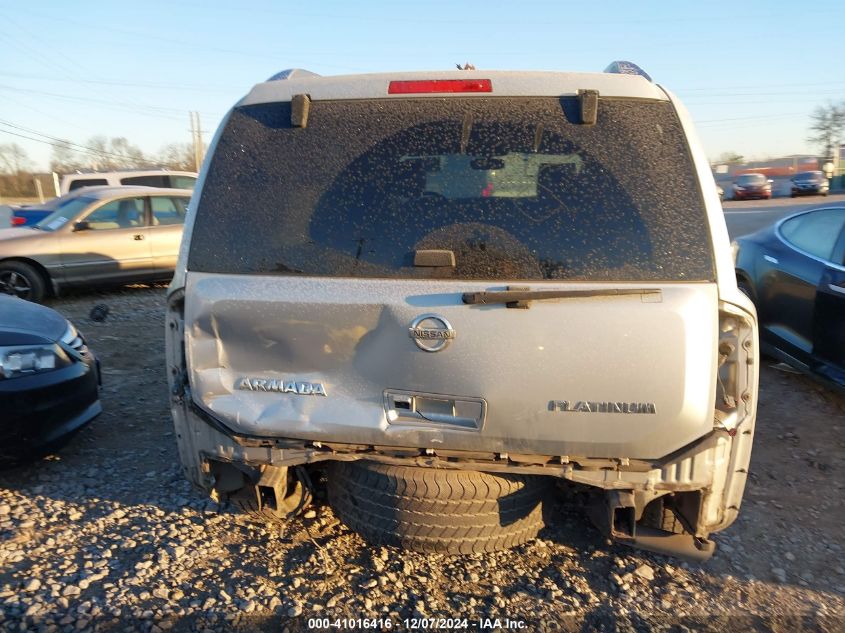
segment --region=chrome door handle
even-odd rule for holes
[[[779,264],[779,263],[778,259],[769,255],[764,255],[763,258],[767,261],[774,264]]]
[[[828,284],[829,289],[837,293],[845,295],[845,287],[837,285],[830,283],[832,284]]]
[[[132,236],[135,241],[140,241],[145,239],[145,236],[142,234],[136,234]]]

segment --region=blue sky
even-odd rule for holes
[[[16,142],[25,148],[36,167],[46,167],[52,149],[48,144],[8,133],[49,141],[50,135],[83,144],[92,135],[122,136],[151,154],[171,142],[189,142],[189,110],[199,111],[207,140],[225,111],[254,84],[285,68],[299,67],[328,75],[379,71],[452,69],[457,62],[471,61],[478,69],[599,71],[614,59],[633,60],[682,99],[692,114],[709,157],[731,150],[754,158],[815,151],[805,140],[810,114],[816,105],[845,101],[845,26],[845,2],[815,3],[806,7],[794,2],[492,2],[302,2],[169,0],[138,3],[85,1],[0,0],[0,143]]]

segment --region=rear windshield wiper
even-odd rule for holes
[[[462,297],[463,303],[472,305],[497,304],[504,303],[509,308],[529,308],[529,301],[552,299],[582,298],[632,295],[653,295],[660,296],[662,291],[658,289],[647,288],[621,289],[609,289],[583,290],[514,290],[464,293]]]

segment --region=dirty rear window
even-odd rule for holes
[[[601,99],[596,125],[578,124],[578,104],[574,98],[453,98],[361,100],[312,103],[307,128],[291,128],[291,103],[273,103],[236,108],[220,138],[208,172],[197,212],[188,263],[189,270],[218,273],[402,278],[616,280],[711,280],[714,276],[705,211],[682,129],[670,104],[643,100]],[[452,255],[428,258],[429,266],[415,265],[415,254],[432,250],[451,251]]]

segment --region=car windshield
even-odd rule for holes
[[[589,126],[578,124],[576,98],[358,100],[312,103],[306,130],[291,129],[291,103],[274,103],[236,108],[223,133],[208,174],[191,243],[189,269],[206,272],[299,274],[358,277],[480,279],[709,280],[713,271],[704,206],[680,124],[670,103],[602,98],[598,123]],[[451,250],[456,266],[415,267],[415,252]]]
[[[86,208],[92,203],[96,201],[96,198],[90,197],[74,197],[62,203],[56,210],[36,224],[33,228],[46,231],[54,231],[60,228],[76,217]]]
[[[747,174],[741,176],[737,179],[737,183],[742,185],[753,184],[761,184],[766,182],[766,178],[761,174]]]
[[[806,172],[797,174],[794,178],[794,180],[799,181],[814,181],[821,180],[822,174],[819,172],[813,171],[815,172]]]

